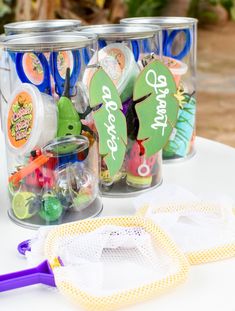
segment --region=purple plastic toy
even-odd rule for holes
[[[31,245],[30,247],[31,240],[29,239],[30,240],[26,240],[20,243],[17,248],[18,252],[22,255],[25,255],[26,251],[31,251]]]
[[[1,292],[36,284],[44,284],[49,286],[56,287],[56,286],[53,273],[47,260],[46,260],[36,267],[20,271],[7,274],[3,275],[0,275],[0,292]]]

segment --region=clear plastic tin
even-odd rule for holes
[[[40,20],[28,21],[9,23],[4,25],[4,29],[6,36],[10,35],[14,35],[18,34],[42,32],[61,31],[76,31],[80,27],[82,22],[80,20],[66,19],[55,19],[53,20]]]
[[[137,194],[157,186],[162,182],[162,156],[160,151],[149,157],[147,157],[141,140],[137,140],[137,134],[139,127],[139,123],[135,109],[136,102],[134,102],[133,97],[134,87],[138,77],[144,67],[143,64],[145,60],[151,58],[151,56],[156,50],[161,51],[160,28],[158,27],[120,25],[116,24],[88,26],[80,28],[85,32],[98,34],[98,44],[99,48],[98,55],[98,62],[100,67],[106,72],[113,82],[118,92],[122,105],[122,110],[127,128],[127,142],[123,164],[115,176],[111,176],[108,168],[104,160],[104,156],[101,156],[101,190],[103,195],[108,196],[123,197]],[[95,62],[91,57],[88,67],[84,75],[84,83],[89,88],[91,80],[96,69],[92,68]],[[109,112],[109,122],[108,133],[112,135],[112,122],[116,118]],[[113,141],[106,141],[112,146],[114,150],[116,143]]]
[[[182,96],[181,105],[178,115],[178,120],[168,142],[163,150],[163,160],[172,160],[183,159],[192,156],[195,152],[194,143],[195,139],[196,99],[196,62],[197,58],[196,54],[197,40],[197,20],[192,18],[182,17],[138,17],[136,18],[126,18],[121,20],[121,24],[126,25],[135,24],[160,26],[162,30],[162,43],[163,61],[170,69],[175,79],[176,84],[178,87],[180,96]]]
[[[8,73],[7,88],[1,82],[1,91],[4,95],[4,100],[1,104],[2,117],[2,127],[5,137],[9,180],[9,192],[11,200],[9,215],[12,220],[21,225],[33,228],[44,225],[53,225],[82,219],[98,215],[101,211],[102,206],[99,194],[99,165],[97,137],[86,91],[82,81],[85,69],[89,59],[95,55],[97,43],[96,36],[75,32],[49,32],[46,33],[8,36],[3,43],[5,60],[9,69]]]
[[[6,36],[18,35],[22,34],[29,35],[30,33],[39,34],[42,32],[63,31],[69,32],[78,30],[82,23],[80,20],[68,19],[54,19],[52,20],[39,20],[25,21],[10,23],[4,25],[4,29],[5,33],[0,36],[0,42],[6,40]],[[5,59],[5,55],[3,52],[2,46],[0,46],[0,66],[2,69],[2,74],[0,78],[0,82],[3,86],[3,88],[8,88],[9,74],[10,68],[7,67],[8,63]],[[0,93],[0,102],[5,101],[4,93]],[[2,120],[2,115],[1,118]]]

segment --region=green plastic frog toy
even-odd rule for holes
[[[44,194],[42,198],[42,203],[41,208],[39,212],[39,216],[43,219],[48,222],[52,222],[58,220],[62,215],[63,211],[63,207],[60,201],[55,195],[48,193],[46,194]]]

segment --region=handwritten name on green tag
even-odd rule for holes
[[[179,106],[176,97],[174,96],[177,92],[177,88],[173,76],[168,68],[161,62],[155,60],[147,65],[142,71],[137,79],[135,84],[133,97],[134,101],[140,101],[135,107],[139,122],[139,129],[137,139],[144,140],[142,143],[145,149],[146,155],[148,158],[162,149],[166,144],[169,138],[177,120]]]
[[[103,69],[100,68],[96,71],[91,80],[89,91],[90,105],[92,108],[102,104],[102,105],[98,110],[94,112],[94,120],[99,136],[99,152],[101,156],[103,156],[109,171],[110,177],[113,177],[121,168],[124,160],[127,141],[127,129],[125,117],[120,109],[122,109],[122,104],[117,90],[113,82]]]

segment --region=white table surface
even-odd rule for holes
[[[227,311],[235,311],[235,258],[219,262],[201,265],[192,267],[188,278],[186,282],[178,287],[159,297],[142,304],[139,304],[124,310],[133,311],[144,311],[148,310],[169,311],[177,310],[186,311],[200,310]],[[197,154],[191,159],[184,162],[164,165],[164,181],[168,183],[173,183],[185,187],[195,193],[208,192],[221,193],[231,196],[235,201],[235,149],[224,145],[201,138],[197,138],[196,143]],[[30,230],[22,228],[14,224],[8,219],[7,212],[6,173],[6,165],[4,155],[4,146],[1,134],[0,136],[0,152],[1,156],[0,169],[0,250],[0,274],[6,273],[21,269],[27,268],[26,260],[21,256],[17,254],[16,248],[18,243],[33,236],[34,232]],[[39,311],[46,310],[66,311],[81,310],[74,306],[56,290],[42,285],[36,285],[8,292],[0,293],[0,311]],[[130,199],[104,199],[104,210],[102,215],[128,215],[134,213],[134,208]]]

